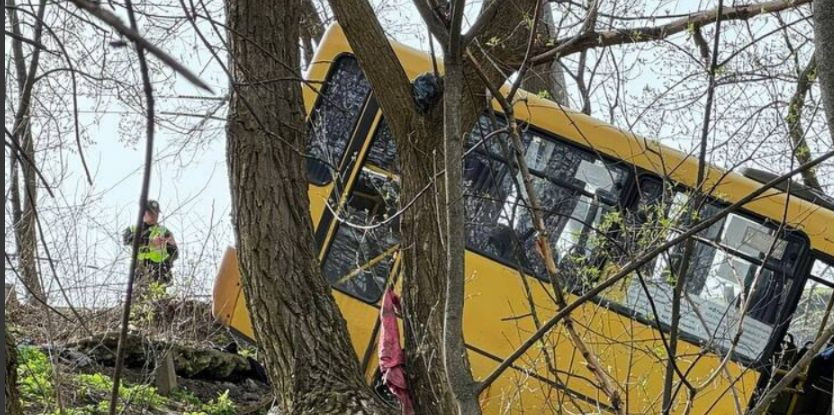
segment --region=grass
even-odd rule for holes
[[[110,396],[113,386],[112,377],[102,373],[62,375],[76,392],[73,402],[66,402],[62,412],[57,406],[55,396],[56,391],[53,382],[52,366],[49,357],[37,347],[23,346],[19,348],[18,384],[21,398],[27,413],[37,413],[51,415],[99,415],[108,413]],[[181,389],[174,392],[170,398],[160,395],[155,387],[147,384],[131,384],[123,383],[119,389],[119,413],[147,413],[156,411],[163,412],[166,407],[175,406],[188,415],[234,415],[236,411],[235,403],[230,399],[228,389],[206,404],[188,391]]]

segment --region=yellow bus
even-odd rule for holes
[[[757,390],[779,371],[777,360],[790,360],[805,343],[815,338],[831,311],[834,282],[834,204],[830,198],[792,182],[790,194],[774,188],[694,237],[680,327],[677,364],[694,384],[715,378],[695,396],[691,414],[732,414],[747,408]],[[340,27],[332,25],[323,38],[309,70],[303,93],[309,124],[310,138],[308,170],[310,209],[322,270],[346,319],[355,350],[370,383],[375,375],[379,301],[385,288],[399,271],[397,221],[390,219],[398,204],[397,152],[385,119]],[[564,268],[578,263],[568,302],[625,260],[614,247],[661,241],[675,234],[674,217],[692,198],[698,164],[696,159],[526,92],[514,107],[518,120],[524,123],[525,157],[532,173],[555,249]],[[503,122],[497,105],[494,112],[484,114],[468,137],[465,173],[467,226],[465,336],[474,377],[482,380],[537,329],[533,314],[544,322],[556,312],[545,270],[533,247],[534,234],[518,183],[500,141],[507,137],[487,134]],[[572,313],[579,331],[618,385],[629,413],[660,413],[666,355],[659,329],[667,330],[671,313],[669,270],[680,262],[681,248],[675,248]],[[538,347],[531,348],[479,396],[485,413],[604,413],[612,410],[568,338],[557,325]],[[230,247],[222,261],[213,294],[215,316],[236,333],[252,341],[254,334],[242,293],[235,252]],[[708,198],[699,214],[710,214],[759,188],[769,176],[753,169],[740,174],[708,168]],[[429,55],[399,44],[392,44],[409,78],[433,71]],[[771,408],[773,413],[798,413],[802,395],[789,395]],[[686,401],[686,391],[677,390],[673,413],[681,412]],[[643,230],[632,233],[612,230],[617,222]],[[735,344],[732,339],[743,313],[743,334]]]

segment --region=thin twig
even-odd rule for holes
[[[678,268],[672,297],[669,344],[664,382],[664,387],[662,393],[663,400],[662,409],[664,415],[668,415],[672,408],[674,399],[672,395],[673,379],[673,369],[676,365],[677,349],[679,331],[681,302],[689,274],[688,270],[695,246],[694,238],[686,241],[683,251],[683,258]],[[711,54],[711,62],[708,68],[708,87],[699,148],[699,154],[695,187],[696,191],[702,192],[706,173],[708,168],[706,160],[711,117],[716,86],[715,74],[717,69],[718,53],[723,6],[723,0],[719,0],[715,20],[716,27]],[[694,201],[693,213],[700,211],[705,197],[696,197]],[[689,386],[690,395],[695,394],[695,389]],[[688,217],[683,219],[689,222],[691,218]]]
[[[172,69],[182,75],[190,82],[196,86],[209,92],[213,93],[212,89],[197,76],[168,54],[141,36],[132,25],[129,27],[124,24],[119,17],[108,10],[102,8],[99,3],[95,3],[88,0],[69,0],[75,5],[96,17],[111,27],[137,45],[137,47],[141,47],[146,50],[164,63]]]
[[[690,14],[663,25],[620,29],[585,34],[577,38],[561,39],[555,41],[557,46],[532,58],[533,64],[540,64],[551,60],[593,48],[645,42],[664,39],[674,34],[686,31],[692,25],[699,26],[713,23],[718,12],[718,8]],[[760,14],[779,12],[783,10],[796,8],[802,5],[809,4],[812,0],[774,0],[769,2],[754,4],[747,4],[724,8],[720,11],[724,16],[724,20],[744,20]]]
[[[142,226],[148,197],[150,177],[153,158],[154,124],[154,103],[153,92],[142,42],[134,41],[136,47],[147,107],[146,133],[147,137],[145,157],[145,164],[142,182],[142,187],[139,200],[140,206],[136,222],[137,232]],[[140,240],[137,234],[133,239],[131,260],[125,296],[125,302],[123,310],[113,378],[113,387],[111,392],[109,414],[114,415],[116,414],[120,383],[124,360],[125,348],[125,343],[127,335],[134,282],[138,263],[138,255]],[[125,4],[132,31],[136,32],[137,26],[131,0],[126,0]],[[83,0],[72,0],[78,2]]]

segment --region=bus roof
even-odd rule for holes
[[[647,139],[525,91],[521,90],[514,104],[517,119],[562,138],[670,179],[685,186],[694,187],[696,183],[698,164],[697,157],[663,145],[653,140]],[[805,233],[809,237],[813,249],[834,256],[834,210],[777,189],[771,189],[756,199],[746,204],[745,209],[778,223],[785,219],[786,224]],[[706,189],[712,189],[711,196],[733,203],[761,187],[761,182],[734,172],[728,172],[710,164],[706,173]],[[307,74],[307,80],[324,81],[330,64],[342,53],[353,53],[339,24],[332,24],[324,35]],[[413,79],[419,75],[432,70],[431,57],[424,52],[392,41],[391,45],[409,78]],[[314,104],[316,91],[307,84],[304,89],[304,100],[309,114]],[[442,61],[438,60],[438,66],[442,69]],[[501,110],[495,102],[494,109]]]

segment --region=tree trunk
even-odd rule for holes
[[[315,253],[304,169],[305,133],[301,88],[293,73],[300,61],[298,43],[301,0],[280,0],[267,6],[257,0],[226,0],[227,21],[235,91],[231,98],[227,124],[227,155],[235,230],[244,292],[257,337],[281,413],[385,413],[389,409],[377,401],[363,379],[345,323],[322,275]],[[285,82],[274,82],[275,79],[289,79]]]
[[[409,385],[417,414],[455,413],[458,409],[448,381],[440,351],[444,349],[443,334],[443,312],[446,299],[446,247],[442,230],[446,222],[445,208],[438,199],[445,194],[444,181],[436,179],[436,173],[444,168],[443,133],[444,124],[442,107],[438,105],[424,114],[416,114],[408,79],[399,64],[372,9],[366,0],[330,1],[334,14],[344,30],[380,105],[397,143],[402,181],[400,204],[414,202],[401,218],[401,237],[404,271],[402,283],[405,333],[406,367]],[[498,44],[489,48],[496,61],[510,60],[523,53],[529,33],[517,28],[524,16],[532,13],[535,0],[522,0],[501,5],[492,22],[486,25],[480,37],[482,45],[494,38],[501,39]],[[461,81],[463,91],[460,103],[460,131],[469,131],[486,106],[485,88],[473,66],[464,60],[462,64],[463,76]],[[505,79],[501,71],[490,65],[486,70],[492,83],[501,84]],[[484,62],[490,62],[476,49],[475,55]],[[431,186],[430,191],[424,191],[427,185]]]
[[[15,415],[22,414],[17,389],[17,358],[16,347],[13,339],[8,330],[4,328],[5,346],[5,373],[4,377],[5,389],[5,414],[10,415]]]
[[[459,414],[480,414],[480,409],[467,355],[466,347],[463,336],[463,313],[465,294],[465,269],[464,265],[466,244],[463,174],[464,133],[461,124],[461,110],[460,105],[463,93],[463,85],[462,53],[458,47],[449,47],[444,60],[445,68],[444,113],[444,136],[446,208],[446,296],[444,309],[443,348],[444,367],[451,390],[455,398]]]
[[[36,216],[36,207],[37,195],[35,169],[34,138],[32,134],[30,121],[34,76],[38,69],[40,49],[35,47],[28,72],[22,47],[19,17],[14,0],[6,0],[5,4],[8,9],[8,16],[12,32],[17,36],[12,39],[12,55],[15,68],[19,99],[19,104],[14,119],[12,138],[15,145],[10,154],[10,190],[12,202],[12,214],[20,274],[26,290],[27,302],[32,303],[39,299],[44,303],[46,300],[37,270],[36,258],[37,254]],[[40,42],[45,3],[41,2],[38,11],[39,18],[35,24],[34,42]],[[23,187],[21,190],[17,167],[23,173]]]
[[[544,93],[550,99],[564,106],[568,106],[565,74],[560,62],[557,58],[551,62],[546,62],[542,64],[533,66],[527,71],[527,75],[523,81],[521,87],[526,90],[534,94],[540,94]],[[540,14],[537,32],[544,39],[556,39],[557,35],[556,26],[551,7],[545,3],[542,8]]]
[[[834,142],[834,3],[830,0],[814,0],[813,5],[815,29],[815,59],[817,63],[817,72],[820,82],[820,89],[826,115],[827,124],[832,138],[832,142]]]
[[[307,66],[310,65],[314,52],[314,43],[320,42],[325,30],[324,25],[312,0],[302,0],[302,6],[300,28],[301,45],[304,53],[304,61]]]
[[[805,138],[805,133],[801,121],[805,98],[813,82],[813,74],[816,69],[816,60],[812,57],[806,67],[800,72],[796,90],[789,104],[786,119],[789,135],[794,148],[793,155],[796,160],[799,164],[805,164],[811,160],[811,151]],[[822,191],[822,187],[816,173],[816,170],[807,170],[802,172],[801,176],[804,184],[817,190]]]
[[[15,234],[18,251],[19,265],[24,282],[27,288],[26,293],[27,302],[31,304],[46,303],[47,299],[38,273],[37,262],[36,206],[37,200],[37,193],[35,169],[30,162],[22,162],[20,166],[23,176],[22,214],[19,221],[15,225]],[[29,115],[26,116],[23,146],[23,157],[33,163],[35,159],[33,136],[29,124]]]

